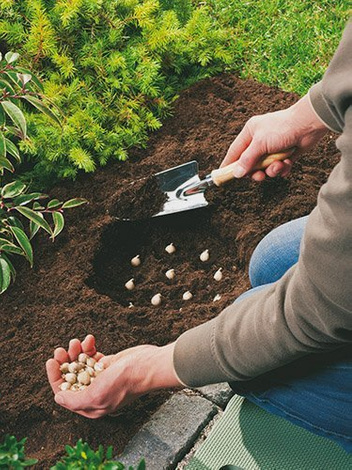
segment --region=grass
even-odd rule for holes
[[[242,78],[252,78],[264,83],[303,95],[307,92],[311,85],[320,80],[332,57],[341,37],[345,25],[352,12],[350,0],[323,0],[319,1],[305,0],[207,0],[208,4],[223,24],[228,25],[235,29],[234,46],[238,60],[234,67]]]

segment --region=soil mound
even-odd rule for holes
[[[165,169],[194,159],[198,161],[202,177],[218,166],[228,147],[251,115],[284,108],[292,104],[298,97],[251,81],[242,81],[233,76],[225,75],[200,82],[182,93],[176,104],[174,114],[162,128],[151,137],[147,151],[135,149],[129,162],[114,164],[52,191],[52,195],[60,198],[86,197],[91,203],[67,213],[66,229],[54,244],[41,235],[35,243],[35,266],[32,270],[25,264],[19,266],[18,281],[0,300],[2,371],[0,378],[1,401],[0,408],[0,430],[19,437],[28,436],[27,446],[29,454],[41,460],[38,468],[49,468],[63,452],[65,444],[73,444],[81,437],[96,448],[98,444],[111,445],[119,452],[137,429],[168,395],[166,391],[143,398],[117,416],[91,421],[68,412],[55,405],[45,374],[45,362],[56,346],[67,346],[69,339],[75,337],[82,339],[88,332],[96,335],[99,349],[107,355],[141,343],[165,344],[177,338],[182,332],[215,316],[249,286],[247,271],[249,258],[258,241],[274,227],[289,220],[308,214],[315,207],[317,192],[338,160],[333,135],[327,136],[317,148],[297,162],[290,178],[272,180],[260,184],[245,180],[236,181],[223,188],[209,190],[206,195],[210,203],[206,209],[140,222],[116,221],[116,204],[121,203],[127,185]],[[162,303],[158,308],[151,305],[150,298],[159,291],[162,295]],[[199,253],[208,248],[211,256],[207,264],[199,261]],[[123,284],[133,276],[137,288],[128,292]],[[142,262],[138,268],[131,266],[130,259],[139,254]],[[194,297],[188,302],[182,301],[182,293],[189,289]],[[218,283],[212,277],[221,266],[224,278]],[[170,242],[175,244],[176,252],[170,255],[164,249]],[[165,278],[165,270],[175,269],[175,280]],[[213,301],[215,294],[221,295],[221,300]]]

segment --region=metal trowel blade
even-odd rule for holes
[[[161,191],[167,194],[168,199],[165,202],[162,210],[152,216],[154,217],[176,213],[190,210],[207,206],[208,204],[203,193],[194,194],[189,196],[184,196],[183,189],[184,188],[195,183],[201,182],[198,173],[198,162],[194,160],[186,163],[158,173],[154,175]]]

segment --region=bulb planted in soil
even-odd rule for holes
[[[160,305],[162,300],[161,299],[161,294],[159,293],[155,295],[154,295],[151,300],[152,305],[157,306],[159,306]]]
[[[168,269],[170,270],[166,271],[165,276],[169,279],[171,280],[175,278],[175,270],[173,269]]]
[[[132,277],[130,280],[125,283],[125,286],[127,290],[133,290],[135,287],[134,280]]]
[[[213,276],[216,281],[221,281],[223,277],[222,270],[222,268],[220,268],[215,272],[214,276]]]
[[[172,243],[170,243],[170,244],[166,246],[165,251],[170,254],[172,254],[176,252],[176,248],[174,244]]]
[[[208,261],[210,257],[209,250],[207,249],[203,251],[200,255],[200,257],[199,257],[202,262],[206,262]]]
[[[190,291],[186,291],[183,295],[183,299],[184,301],[188,301],[188,300],[192,299],[193,295]]]
[[[135,256],[135,257],[131,259],[131,265],[135,267],[138,267],[141,263],[140,255],[139,255]]]

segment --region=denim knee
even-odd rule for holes
[[[261,240],[255,249],[251,258],[249,266],[249,276],[252,287],[257,287],[265,284],[269,284],[275,282],[283,276],[287,270],[291,268],[298,260],[299,256],[300,246],[308,216],[306,216],[286,223],[274,229]]]

